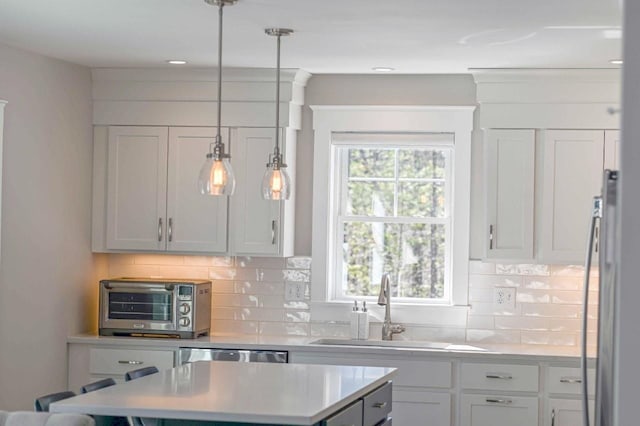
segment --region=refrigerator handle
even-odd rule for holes
[[[584,285],[582,334],[581,351],[582,390],[582,408],[583,412],[584,426],[590,426],[588,407],[587,353],[587,337],[588,315],[588,301],[589,295],[590,273],[593,251],[595,240],[595,231],[597,223],[602,216],[602,197],[594,197],[591,218],[589,224],[586,253],[585,258]]]

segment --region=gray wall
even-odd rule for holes
[[[476,87],[471,75],[314,75],[308,82],[305,93],[305,104],[303,111],[302,129],[299,134],[298,141],[296,186],[296,230],[295,253],[299,255],[311,255],[313,151],[313,127],[311,105],[476,105]],[[476,178],[481,173],[480,164],[482,150],[480,136],[476,133],[472,149],[472,182],[480,182]],[[479,229],[475,223],[481,216],[473,214],[477,207],[478,192],[472,188],[472,229]],[[471,249],[472,257],[478,252],[476,239],[472,237]]]
[[[66,389],[66,336],[95,326],[95,273],[99,272],[104,259],[93,256],[90,249],[92,141],[91,120],[91,85],[89,69],[0,45],[0,98],[8,101],[5,111],[2,204],[0,287],[0,410],[32,409],[35,396]]]

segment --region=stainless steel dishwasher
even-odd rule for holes
[[[178,353],[178,364],[181,365],[192,362],[199,361],[220,361],[243,362],[288,363],[288,352],[284,351],[264,350],[248,350],[226,349],[195,348],[181,347]]]

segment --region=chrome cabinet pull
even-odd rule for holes
[[[377,402],[372,405],[375,408],[382,408],[386,407],[388,403],[386,402]]]
[[[168,241],[171,242],[172,242],[172,232],[173,222],[172,218],[169,218],[168,221]]]
[[[551,426],[555,426],[555,420],[556,412],[555,414],[555,409],[556,408],[552,409],[551,416]]]
[[[272,220],[271,224],[271,228],[272,238],[271,244],[274,245],[276,244],[276,220]]]
[[[510,380],[514,378],[512,376],[507,374],[491,373],[487,373],[486,376],[487,379],[495,379]]]
[[[582,379],[581,378],[571,377],[563,377],[559,379],[561,383],[578,384],[582,383]]]
[[[161,242],[162,240],[162,218],[159,218],[158,223],[158,241]]]
[[[493,248],[493,241],[494,237],[493,232],[493,225],[489,225],[489,249],[492,250]]]
[[[489,398],[486,398],[486,402],[488,403],[497,404],[511,404],[513,401],[510,399]]]
[[[141,361],[127,360],[119,360],[118,362],[119,364],[134,365],[141,365],[145,362]]]

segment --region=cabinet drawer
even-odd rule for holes
[[[504,391],[519,391],[538,392],[538,366],[531,365],[497,364],[485,364],[463,363],[461,376],[462,380],[462,387],[465,389],[470,389]]]
[[[460,411],[460,426],[538,426],[538,399],[533,397],[522,397],[486,395],[462,395]]]
[[[547,371],[547,381],[545,387],[548,393],[559,394],[567,394],[578,395],[582,394],[582,372],[580,368],[564,367],[549,367]],[[587,378],[590,396],[594,394],[595,384],[595,369],[588,369]]]
[[[387,417],[392,410],[392,386],[391,382],[389,382],[367,395],[363,399],[363,426],[375,426]]]
[[[363,411],[363,404],[362,400],[358,400],[358,401],[329,418],[323,422],[323,426],[358,426],[362,425]]]
[[[90,357],[89,368],[91,374],[106,375],[123,375],[128,371],[150,366],[154,366],[161,370],[172,368],[174,363],[174,352],[163,350],[140,350],[120,349],[92,348],[90,351]]]

